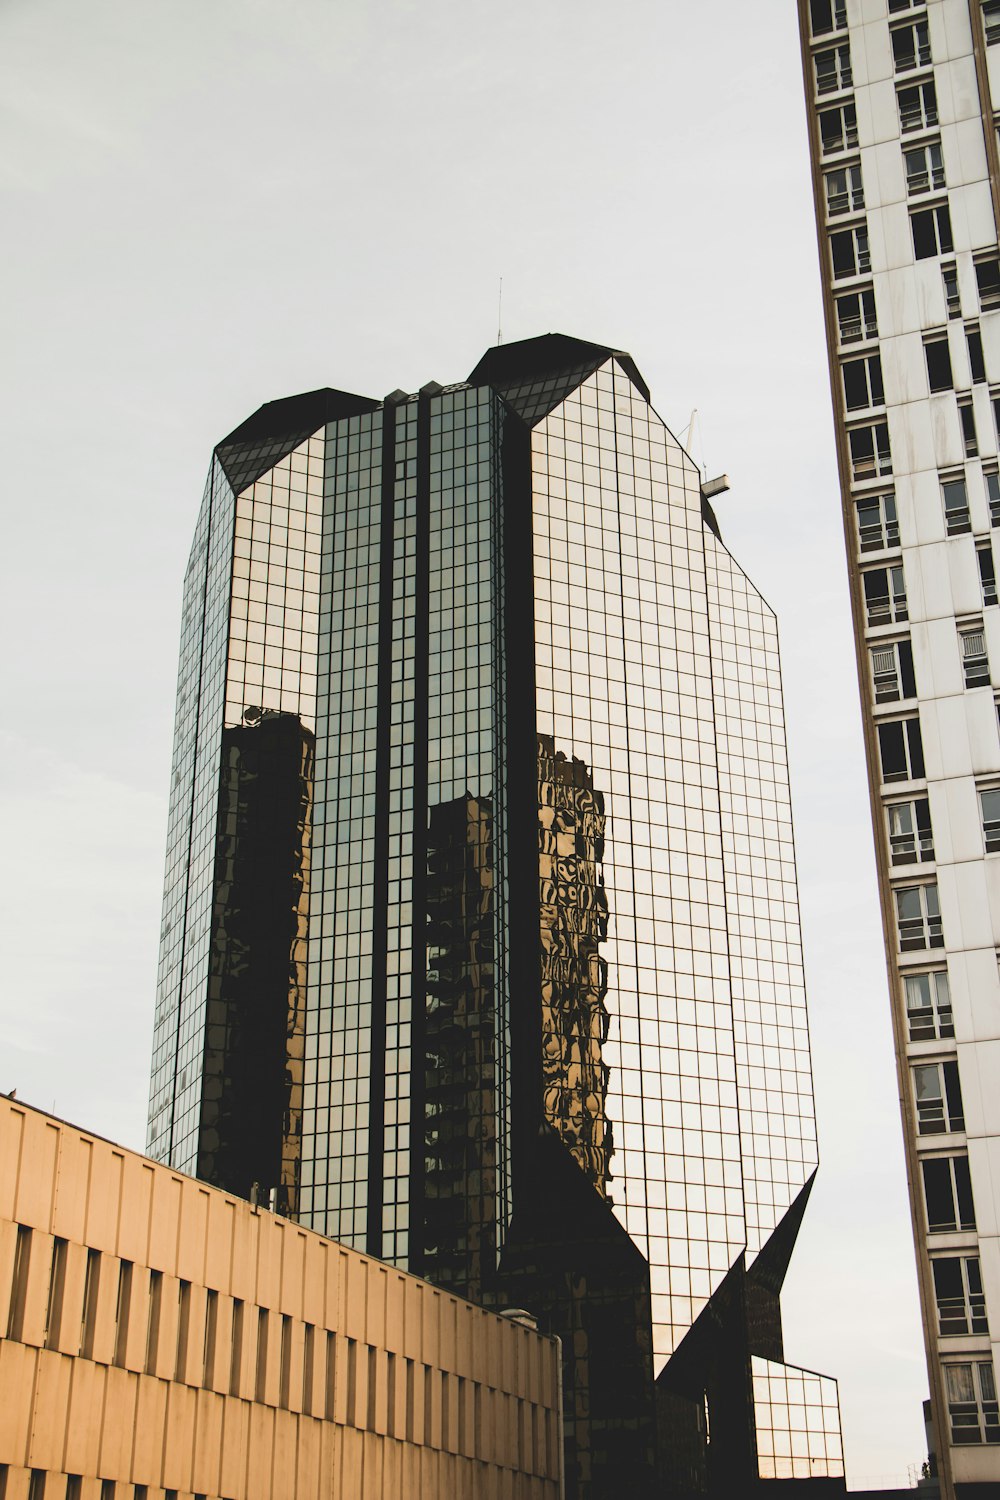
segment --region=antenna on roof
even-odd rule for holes
[[[498,310],[498,325],[497,342],[498,346],[502,344],[502,272],[499,277]]]
[[[697,421],[698,413],[697,409],[693,409],[687,426],[680,434],[680,441],[690,455],[697,430]]]

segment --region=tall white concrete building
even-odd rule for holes
[[[997,238],[1000,173],[996,128],[1000,105],[1000,0],[799,0],[800,22],[834,408],[909,1179],[941,1487],[944,1496],[1000,1495],[1000,1434],[995,1375],[1000,1328],[1000,835],[1000,623],[993,538],[1000,521],[1000,267]]]

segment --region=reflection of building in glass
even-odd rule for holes
[[[555,750],[550,736],[538,737],[539,890],[543,1099],[544,1117],[597,1190],[606,1196],[612,1147],[612,1128],[606,1114],[608,1069],[602,1060],[602,1047],[608,1035],[607,968],[597,946],[607,937],[607,900],[599,869],[603,853],[605,823],[603,797],[595,790],[584,763]]]
[[[309,806],[313,774],[313,737],[293,714],[251,711],[251,725],[223,730],[215,863],[202,1105],[197,1170],[199,1176],[293,1214],[296,1210],[301,1148],[304,1017],[308,936]]]
[[[294,956],[295,1014],[303,1016],[301,1154],[288,1204],[305,1224],[488,1304],[525,1306],[563,1340],[568,1495],[581,1500],[613,1494],[739,1494],[775,1469],[778,1397],[755,1416],[754,1359],[784,1368],[779,1294],[817,1166],[775,618],[723,546],[694,465],[656,414],[629,355],[554,335],[490,351],[466,383],[373,401],[328,390],[264,406],[217,449],[187,578],[149,1142],[155,1156],[197,1170],[221,1067],[208,1031],[220,904],[244,908],[240,890],[217,891],[211,853],[232,816],[233,747],[285,722],[314,738],[310,798],[297,781],[302,892],[294,944],[306,943],[304,1008]],[[809,1477],[842,1484],[837,1435],[823,1413],[808,1430]],[[247,708],[278,714],[246,728]]]
[[[462,1285],[470,1295],[481,1296],[496,1262],[496,1024],[493,939],[494,927],[492,841],[492,811],[489,800],[466,796],[429,809],[427,856],[427,965],[425,1022],[423,1199],[424,1205],[424,1266],[438,1285]]]
[[[1000,1325],[1000,1092],[996,1087],[1000,1004],[1000,887],[993,858],[1000,848],[1000,629],[995,554],[1000,512],[1000,155],[1000,12],[994,0],[800,0],[799,10],[836,436],[906,1157],[933,1417],[933,1441],[943,1496],[1000,1493],[1000,1436],[993,1393]]]

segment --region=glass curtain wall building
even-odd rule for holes
[[[996,1206],[1000,1193],[1000,869],[994,857],[1000,849],[1000,625],[992,533],[1000,522],[1000,281],[997,122],[1000,99],[1000,6],[993,0],[800,0],[799,12],[837,443],[905,1140],[938,1466],[945,1496],[1000,1491],[1000,1430],[995,1375],[1000,1333],[1000,1250]]]
[[[216,448],[186,581],[149,1145],[152,1154],[488,1306],[521,1305],[563,1339],[568,1494],[748,1494],[774,1481],[844,1488],[835,1382],[785,1364],[778,1297],[816,1169],[816,1144],[775,617],[722,543],[696,467],[660,419],[629,355],[555,334],[489,351],[464,383],[373,400],[327,389],[264,406]]]

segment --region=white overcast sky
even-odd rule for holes
[[[0,0],[0,171],[4,220],[0,403],[5,432],[0,602],[3,611],[0,1088],[139,1149],[143,1147],[182,575],[211,447],[264,400],[328,384],[370,395],[463,379],[496,336],[499,275],[507,341],[555,330],[631,350],[664,419],[679,433],[699,409],[694,457],[734,483],[717,507],[725,540],[778,612],[782,639],[822,1164],[784,1295],[787,1359],[839,1376],[851,1485],[901,1483],[925,1454],[920,1402],[926,1394],[836,477],[794,3],[790,1],[550,0]]]

